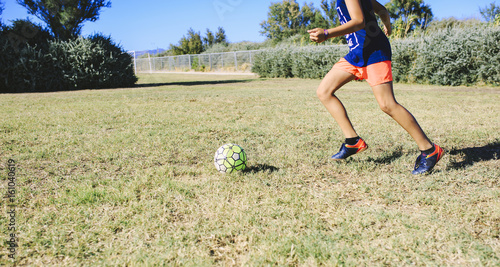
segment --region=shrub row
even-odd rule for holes
[[[272,78],[283,77],[287,78],[291,77],[308,78],[322,78],[340,58],[348,52],[347,46],[343,45],[336,45],[332,46],[315,46],[293,47],[285,47],[285,46],[264,50],[255,55],[251,71],[258,74],[262,77],[268,77]]]
[[[431,33],[421,37],[409,39],[392,40],[393,62],[393,74],[395,82],[408,82],[443,85],[472,85],[481,84],[500,85],[500,27],[484,26],[478,26],[473,28],[461,29],[454,29],[450,28]],[[309,47],[282,47],[265,50],[255,56],[252,71],[263,77],[282,77],[321,78],[331,69],[332,65],[347,53],[347,47],[333,47],[311,46]]]
[[[87,38],[80,38],[70,41],[48,40],[36,44],[24,43],[20,44],[15,42],[15,35],[0,34],[0,92],[5,93],[33,92],[108,88],[125,87],[133,85],[137,80],[134,73],[132,57],[111,41],[109,37],[97,35]]]
[[[417,39],[413,45],[407,45],[408,49],[397,49],[398,55],[409,58],[413,58],[412,64],[406,75],[409,82],[425,83],[443,85],[466,85],[485,84],[500,85],[500,27],[479,27],[464,29],[445,29],[434,34]]]

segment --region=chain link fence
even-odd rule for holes
[[[249,51],[242,51],[219,53],[188,55],[157,57],[151,57],[150,55],[138,57],[137,52],[133,51],[129,52],[134,59],[135,73],[171,72],[201,71],[208,72],[228,72],[251,73],[251,68],[254,56],[262,50],[251,50]]]

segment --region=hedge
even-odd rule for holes
[[[415,40],[417,46],[413,46],[414,51],[410,52],[411,55],[417,53],[417,57],[413,60],[411,69],[407,72],[408,82],[427,83],[441,85],[468,85],[483,84],[500,85],[500,27],[477,27],[467,29],[446,29],[425,37]],[[399,50],[399,53],[408,52]]]
[[[262,77],[269,77],[274,78],[283,77],[288,78],[292,77],[307,78],[321,78],[330,70],[332,65],[348,52],[348,47],[344,45],[335,45],[331,46],[315,46],[293,47],[280,47],[264,50],[256,54],[251,71],[258,74]]]
[[[5,93],[33,92],[108,88],[127,87],[135,84],[137,80],[134,71],[132,57],[112,42],[110,38],[98,35],[87,38],[80,38],[70,41],[48,40],[41,44],[24,43],[18,46],[13,46],[12,35],[5,31],[0,35],[0,92]]]
[[[406,82],[445,85],[475,85],[479,84],[500,85],[500,27],[483,25],[464,29],[454,29],[450,28],[431,33],[417,38],[391,40],[393,55],[393,74],[395,82]],[[306,47],[281,47],[265,50],[255,56],[252,71],[263,77],[288,77],[311,78],[322,78],[340,58],[348,52],[347,46],[310,46]]]

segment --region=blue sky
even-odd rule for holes
[[[100,19],[95,22],[85,22],[82,34],[87,35],[97,32],[109,35],[126,50],[143,50],[161,48],[168,48],[169,44],[177,44],[190,27],[204,35],[208,27],[214,33],[219,26],[223,27],[230,42],[250,41],[257,42],[266,40],[259,32],[261,30],[260,23],[266,19],[270,4],[281,0],[191,0],[187,1],[179,0],[143,0],[139,1],[125,0],[113,0],[111,8],[102,9]],[[449,17],[464,18],[480,18],[479,7],[485,7],[496,0],[425,0],[424,2],[430,5],[435,16],[440,19]],[[1,20],[5,23],[15,19],[22,19],[30,17],[34,21],[39,21],[35,18],[28,15],[27,11],[14,0],[0,0],[5,5]],[[319,8],[321,0],[309,0],[315,7]],[[378,0],[384,5],[390,0]],[[302,6],[305,1],[296,1]]]

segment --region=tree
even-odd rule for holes
[[[179,42],[179,45],[170,45],[170,49],[168,50],[172,51],[173,56],[174,55],[195,54],[199,54],[203,52],[203,44],[200,33],[199,32],[195,32],[191,27],[188,31],[187,36],[183,36]]]
[[[48,47],[48,42],[53,39],[49,31],[41,26],[34,23],[28,20],[14,20],[11,24],[2,28],[2,34],[7,35],[8,42],[13,51],[18,52],[28,44],[33,47],[37,46],[36,47],[42,50]]]
[[[216,32],[214,44],[219,44],[228,45],[227,36],[226,38],[225,30],[221,27],[219,27],[217,32]]]
[[[312,3],[309,4],[305,3],[301,9],[301,13],[300,17],[301,19],[301,23],[299,27],[299,33],[305,35],[310,36],[305,31],[309,29],[318,28],[316,27],[323,28],[330,28],[330,24],[328,20],[324,17],[320,10],[315,8]]]
[[[326,0],[322,0],[321,5],[321,9],[325,12],[326,16],[326,19],[328,23],[328,28],[332,28],[339,25],[340,23],[338,19],[338,17],[336,7],[336,0],[331,0],[330,3]]]
[[[500,6],[497,6],[495,2],[491,3],[490,4],[490,5],[483,8],[479,8],[481,15],[487,22],[491,22],[495,21],[496,17],[500,14]]]
[[[263,29],[259,32],[275,42],[279,42],[293,36],[297,36],[302,40],[309,40],[309,36],[306,30],[318,27],[321,28],[331,28],[338,25],[336,15],[336,0],[323,0],[320,9],[315,8],[312,3],[305,3],[302,7],[294,0],[283,0],[283,2],[274,3],[270,6],[268,14],[268,19],[260,24]],[[321,9],[324,11],[326,17],[322,14]]]
[[[200,54],[212,46],[219,43],[224,45],[228,45],[227,40],[224,29],[221,27],[219,27],[215,35],[208,29],[205,37],[201,38],[200,32],[195,32],[191,27],[188,31],[187,36],[183,36],[180,41],[178,45],[173,45],[171,44],[167,54],[172,55],[196,54]]]
[[[207,28],[206,31],[206,35],[207,36],[203,37],[203,42],[204,50],[206,50],[214,44],[215,40],[214,34]]]
[[[201,37],[200,32],[195,32],[191,27],[188,31],[187,54],[199,54],[203,52],[203,45]]]
[[[0,2],[0,30],[2,26],[1,16],[3,12],[4,8],[3,4],[4,3]]]
[[[273,3],[270,7],[268,14],[268,19],[260,24],[262,28],[261,34],[266,36],[269,39],[276,41],[280,41],[286,38],[294,35],[298,33],[300,27],[302,22],[301,14],[299,4],[294,0],[285,0],[281,3]]]
[[[407,36],[411,32],[418,28],[422,29],[426,29],[434,17],[430,6],[425,4],[423,0],[392,0],[385,5],[393,21],[394,28],[393,32],[396,36],[403,37]]]
[[[106,7],[111,7],[111,2],[106,0],[17,0],[18,4],[28,9],[29,14],[34,15],[47,24],[54,36],[59,39],[66,40],[74,38],[80,35],[83,23],[87,21],[95,22],[99,17],[101,8]]]

